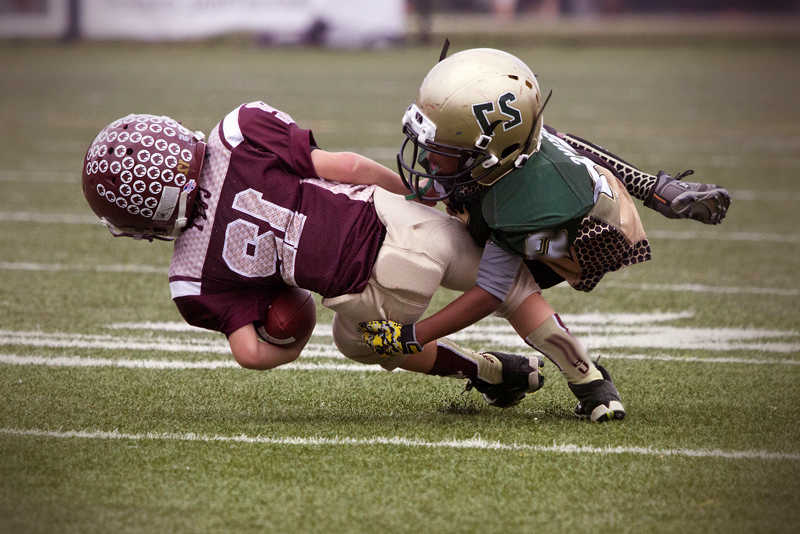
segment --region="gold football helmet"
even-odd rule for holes
[[[544,102],[535,76],[526,64],[512,54],[494,49],[481,48],[462,51],[442,60],[429,71],[421,85],[416,102],[408,107],[403,118],[403,131],[406,137],[397,156],[399,173],[405,185],[417,196],[440,200],[446,198],[458,187],[475,183],[490,186],[515,168],[521,167],[540,146]],[[429,152],[458,158],[458,171],[444,175],[426,163]]]

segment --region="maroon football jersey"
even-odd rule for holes
[[[198,199],[207,205],[191,227],[176,240],[169,276],[171,293],[182,315],[191,324],[229,334],[242,326],[262,318],[275,293],[285,285],[299,286],[327,297],[362,291],[368,280],[385,232],[372,203],[373,186],[356,186],[323,180],[316,175],[310,155],[315,143],[311,132],[298,127],[290,116],[260,101],[241,106],[227,115],[210,133],[205,164],[198,185],[201,189]]]

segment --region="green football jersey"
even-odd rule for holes
[[[512,171],[492,186],[479,202],[469,207],[469,228],[474,238],[481,244],[490,239],[509,252],[531,258],[537,254],[554,255],[546,253],[548,245],[559,243],[559,248],[563,249],[576,238],[578,225],[595,204],[595,192],[594,163],[578,154],[568,145],[555,136],[544,131],[540,149],[531,157],[522,168]]]

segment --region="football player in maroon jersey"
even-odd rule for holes
[[[202,133],[191,131],[169,117],[139,114],[122,117],[102,129],[87,151],[83,169],[83,190],[89,205],[114,235],[145,239],[175,240],[168,280],[173,300],[187,323],[226,334],[236,361],[245,368],[268,369],[297,359],[309,337],[281,347],[259,338],[253,322],[262,321],[271,300],[285,285],[301,287],[321,294],[323,304],[334,311],[333,339],[342,353],[358,362],[436,375],[466,378],[493,405],[510,406],[541,386],[540,358],[495,352],[477,353],[442,338],[423,346],[407,345],[399,354],[377,354],[362,341],[358,323],[378,316],[403,324],[418,321],[439,285],[463,291],[474,285],[481,253],[459,220],[420,203],[406,201],[399,193],[409,192],[395,172],[367,158],[350,152],[333,153],[318,148],[311,131],[300,128],[290,116],[260,101],[238,106],[213,128],[206,142]],[[538,289],[528,271],[520,268],[498,313],[512,320],[520,304]]]

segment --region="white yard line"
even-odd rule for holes
[[[700,284],[670,284],[636,283],[605,281],[598,288],[616,288],[646,291],[655,291],[693,293],[728,294],[744,294],[769,295],[787,297],[792,297],[800,295],[800,289],[790,288],[773,288],[738,286],[715,286]],[[0,270],[13,271],[44,272],[116,272],[167,275],[168,267],[164,266],[128,264],[98,264],[94,265],[53,263],[0,261]],[[565,284],[552,288],[556,290],[565,290],[570,288]]]
[[[788,354],[800,354],[800,332],[785,330],[773,330],[750,328],[703,328],[675,326],[646,321],[639,324],[623,324],[588,322],[565,322],[591,352],[612,349],[643,349],[725,351],[755,351]],[[229,350],[227,342],[220,336],[210,337],[159,337],[151,335],[127,336],[81,334],[56,332],[0,330],[0,345],[60,348],[76,348],[110,350],[155,351],[226,354]],[[454,340],[480,344],[485,347],[529,350],[521,339],[508,324],[490,322],[477,324],[451,336]],[[330,343],[311,343],[305,350],[305,354],[321,357],[341,357]],[[313,334],[319,337],[331,335],[330,324],[320,323]]]
[[[569,324],[594,325],[624,325],[647,324],[693,318],[694,314],[691,310],[680,312],[625,313],[596,313],[574,314],[560,314],[561,318]],[[108,324],[105,328],[116,330],[139,330],[210,333],[209,331],[176,321],[177,322],[122,322]],[[505,321],[491,318],[479,322],[477,327],[494,328],[505,328],[510,331]],[[317,323],[314,333],[315,336],[331,336],[331,324]]]
[[[97,217],[89,214],[63,214],[39,212],[0,211],[0,222],[27,222],[53,224],[90,224],[97,225],[101,224]]]
[[[479,437],[464,440],[460,439],[433,441],[398,436],[363,438],[341,437],[277,437],[238,435],[228,436],[191,433],[160,433],[154,432],[131,434],[117,431],[87,430],[61,430],[55,431],[39,429],[0,428],[0,434],[19,437],[37,437],[41,438],[140,441],[172,441],[214,443],[242,443],[272,446],[337,447],[363,446],[501,451],[528,451],[542,453],[596,455],[634,455],[641,456],[707,458],[742,460],[800,461],[800,454],[759,450],[690,449],[683,448],[663,449],[648,447],[635,447],[613,446],[602,447],[567,444],[542,445],[518,443],[507,443],[485,440]]]
[[[8,365],[80,368],[85,367],[107,367],[111,368],[192,370],[203,369],[240,369],[239,365],[231,359],[209,360],[149,359],[80,357],[76,356],[21,355],[0,353],[0,364]],[[676,356],[660,354],[655,355],[602,352],[602,359],[638,361],[642,362],[659,361],[682,363],[731,364],[800,366],[800,360],[734,357],[708,357]],[[364,365],[356,363],[346,364],[318,362],[300,363],[296,362],[275,368],[278,370],[339,371],[357,372],[382,370],[376,365]],[[333,356],[315,351],[307,346],[299,359],[304,360],[319,357],[342,359],[347,359],[338,353]]]
[[[168,369],[175,370],[193,370],[242,369],[234,360],[212,360],[196,361],[174,360],[90,358],[70,356],[22,356],[11,354],[0,354],[0,364],[26,366],[67,367],[99,367],[160,370]],[[369,372],[382,370],[382,367],[358,364],[308,363],[291,363],[274,369],[279,370]]]
[[[34,183],[38,184],[45,183],[76,184],[81,183],[81,177],[80,170],[76,172],[44,171],[18,170],[0,170],[0,182],[19,183]]]
[[[50,333],[35,331],[16,331],[0,330],[0,346],[29,346],[33,347],[94,349],[107,350],[152,351],[217,354],[230,354],[229,344],[220,336],[216,339],[210,337],[202,339],[188,339],[146,336],[140,337],[121,337],[106,335],[92,335],[61,333]],[[313,357],[344,358],[331,344],[309,343],[304,350],[304,354]]]
[[[169,268],[149,265],[123,264],[97,265],[70,265],[55,263],[13,262],[0,262],[0,270],[24,271],[45,272],[108,272],[154,274],[167,275],[168,269]]]
[[[732,232],[723,230],[715,231],[681,231],[649,230],[647,233],[648,237],[659,239],[676,240],[702,240],[725,241],[744,241],[762,243],[800,243],[800,235],[793,233],[772,233],[750,232]]]
[[[733,357],[701,357],[683,356],[659,355],[634,354],[612,353],[603,353],[601,359],[641,361],[659,361],[689,363],[699,363],[720,364],[731,363],[753,365],[777,365],[800,366],[800,360],[770,359],[765,359]]]
[[[626,283],[609,281],[607,282],[602,282],[599,288],[618,288],[645,291],[659,291],[689,293],[734,294],[747,294],[766,295],[792,297],[800,295],[800,289],[790,288],[770,288],[738,286],[733,287],[717,286],[712,286],[701,284],[668,284],[646,283]]]
[[[647,232],[649,236],[657,239],[690,240],[741,241],[761,243],[800,243],[800,236],[795,233],[740,232],[727,231],[723,228],[718,230],[671,231],[665,230],[652,230]],[[94,225],[100,224],[98,218],[90,214],[65,214],[42,212],[14,211],[0,211],[0,222],[27,222],[49,224],[63,224]]]
[[[786,191],[742,190],[732,190],[730,192],[734,201],[795,201],[800,200],[800,193],[793,191]]]

